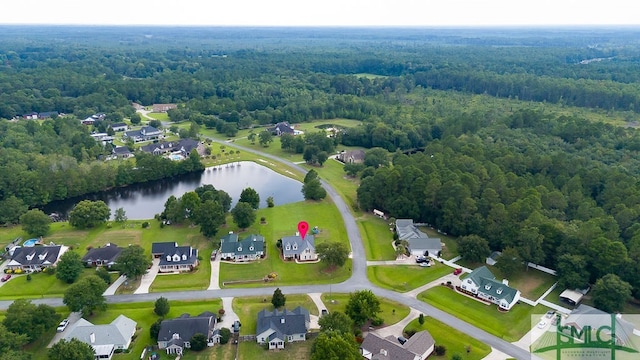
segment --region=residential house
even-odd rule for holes
[[[152,108],[152,112],[157,113],[161,113],[166,112],[169,110],[178,108],[176,104],[153,104]]]
[[[615,330],[614,332],[616,339],[616,345],[623,346],[629,346],[633,347],[640,339],[640,332],[634,324],[623,318],[624,315],[608,313],[587,305],[580,304],[565,318],[561,318],[561,325],[575,328],[578,334],[582,334],[583,329],[589,325],[594,331],[598,328],[598,336],[611,336],[611,330]],[[569,335],[570,331],[568,330],[562,334]]]
[[[162,155],[168,153],[181,155],[185,158],[189,156],[192,150],[196,149],[200,155],[204,155],[205,148],[203,144],[197,140],[191,139],[181,139],[181,140],[169,142],[160,142],[148,144],[140,147],[140,150],[144,152],[150,153],[154,155]]]
[[[255,234],[251,234],[241,240],[237,234],[230,232],[221,239],[220,255],[222,259],[236,261],[240,262],[245,261],[252,261],[264,257],[265,251],[265,241],[263,236]]]
[[[157,140],[163,137],[163,132],[151,126],[144,126],[140,129],[136,130],[126,131],[123,138],[129,138],[133,139],[135,143],[144,141]]]
[[[128,126],[127,124],[123,122],[118,122],[120,123],[115,123],[110,126],[113,131],[117,132],[126,131],[128,130]]]
[[[390,336],[383,338],[372,332],[367,335],[361,345],[360,350],[363,357],[367,359],[380,360],[424,360],[434,351],[435,343],[433,338],[428,331],[421,331],[416,333],[405,342],[401,344],[396,337]]]
[[[426,234],[418,229],[414,224],[412,219],[396,219],[395,229],[399,240],[403,240],[407,241],[409,248],[411,254],[417,256],[440,256],[442,249],[442,244],[440,238],[431,238]]]
[[[283,134],[286,134],[295,135],[295,131],[293,127],[289,123],[285,121],[286,122],[280,122],[269,128],[268,129],[273,135],[280,136]]]
[[[95,141],[100,141],[104,144],[103,145],[106,143],[112,143],[114,139],[114,137],[109,135],[106,133],[94,133],[90,135]]]
[[[115,351],[128,349],[136,330],[137,323],[133,320],[123,315],[120,315],[109,324],[95,325],[84,319],[81,319],[72,325],[67,331],[64,339],[68,341],[74,338],[91,346],[95,353],[95,359],[111,359]]]
[[[104,113],[97,113],[81,121],[82,124],[85,125],[95,125],[93,124],[97,121],[102,121],[106,118],[106,114]]]
[[[298,305],[294,310],[286,310],[280,311],[276,309],[272,312],[264,309],[258,313],[256,332],[256,339],[259,344],[263,344],[267,343],[269,349],[283,349],[286,342],[305,341],[307,332],[310,324],[310,316],[308,310]]]
[[[45,246],[25,247],[16,247],[10,260],[5,267],[12,270],[21,269],[27,272],[36,271],[40,271],[45,268],[53,266],[56,264],[59,258],[68,248],[60,245],[49,245]]]
[[[160,259],[159,266],[159,272],[174,272],[191,271],[199,264],[198,257],[198,250],[189,246],[180,246],[175,242],[161,242],[152,244],[152,256]]]
[[[313,261],[318,259],[318,256],[315,250],[314,236],[310,234],[306,234],[303,240],[300,235],[282,237],[282,246],[283,258],[288,260],[293,259],[303,261]]]
[[[46,119],[56,117],[60,114],[56,111],[50,111],[48,112],[44,112],[38,113],[37,119]]]
[[[134,156],[134,155],[129,149],[127,146],[117,146],[112,149],[113,154],[116,158],[125,159],[129,158]]]
[[[102,247],[94,248],[90,249],[87,253],[82,259],[82,262],[89,266],[101,266],[110,267],[116,264],[116,261],[123,249],[112,243],[108,243]]]
[[[514,288],[508,286],[506,279],[499,282],[485,265],[474,270],[463,279],[460,287],[462,290],[474,295],[481,299],[488,301],[497,305],[504,310],[510,310],[518,301],[520,297],[520,291]]]
[[[190,341],[194,335],[199,333],[205,335],[208,346],[212,346],[220,341],[219,332],[215,330],[217,316],[210,312],[206,312],[191,318],[189,314],[182,314],[179,318],[164,320],[161,323],[158,335],[158,348],[166,351],[167,354],[182,354],[183,349],[191,347]]]
[[[36,112],[31,112],[23,114],[23,118],[29,120],[33,120],[38,119],[38,113]]]
[[[346,164],[359,164],[364,162],[365,155],[365,151],[363,150],[354,150],[350,151],[341,151],[336,157],[336,159]]]
[[[133,102],[131,103],[133,104],[131,104],[133,108],[137,111],[138,110],[144,110],[144,106],[143,106],[140,104]]]

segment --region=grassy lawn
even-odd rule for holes
[[[240,335],[247,335],[256,334],[257,319],[257,315],[261,310],[266,309],[273,312],[274,308],[271,302],[271,296],[266,297],[254,297],[234,298],[233,303],[233,310],[238,316],[242,325]],[[298,294],[294,295],[286,295],[286,301],[285,308],[291,310],[292,310],[298,306],[301,306],[309,310],[311,315],[318,315],[319,312],[313,301],[306,294]]]
[[[531,329],[531,314],[544,314],[548,309],[541,305],[534,307],[524,304],[517,304],[513,309],[506,313],[498,311],[497,305],[486,305],[468,297],[457,293],[446,287],[440,286],[428,290],[418,295],[419,300],[426,302],[467,322],[490,333],[509,341],[517,341]]]
[[[200,251],[199,254],[202,260],[196,270],[192,272],[176,274],[159,275],[155,278],[153,283],[150,288],[150,292],[176,291],[193,290],[206,290],[210,285],[211,263],[209,260],[212,250],[213,249],[207,249],[204,251]]]
[[[410,310],[408,306],[396,302],[388,299],[379,297],[381,311],[378,315],[384,320],[384,326],[392,325],[403,319],[409,314]],[[350,294],[331,293],[333,294],[323,293],[322,298],[323,303],[326,305],[329,312],[339,311],[344,312],[347,304],[349,300]],[[333,303],[329,301],[333,299]]]
[[[347,176],[343,169],[344,164],[334,159],[328,159],[323,165],[322,167],[312,167],[305,164],[305,168],[309,169],[313,169],[318,173],[320,178],[330,183],[332,187],[336,190],[348,206],[355,212],[359,212],[357,204],[357,196],[356,192],[359,185],[359,179],[355,178],[351,178]]]
[[[369,214],[364,214],[356,220],[358,225],[365,249],[367,260],[395,260],[396,256],[395,251],[392,246],[393,234],[389,229],[388,222],[373,215]]]
[[[421,267],[417,265],[391,265],[371,266],[367,267],[367,274],[369,279],[378,286],[399,292],[404,292],[412,290],[426,284],[450,273],[452,269],[445,265],[436,262],[430,267]]]
[[[62,297],[64,293],[70,285],[56,278],[54,274],[40,273],[35,273],[31,275],[32,278],[29,282],[26,275],[13,275],[15,277],[1,287],[0,288],[0,300],[7,300],[21,298]],[[95,272],[95,268],[86,268],[81,275],[80,278],[91,275]],[[111,276],[113,282],[119,276],[114,273]]]
[[[270,360],[310,359],[313,340],[306,340],[308,341],[300,342],[288,343],[285,345],[285,349],[276,351],[272,350],[270,352],[254,341],[246,342],[241,342],[239,345],[239,353],[238,360],[253,360],[257,359]]]
[[[149,331],[150,327],[159,317],[153,312],[154,302],[140,303],[110,304],[105,312],[97,312],[86,320],[94,324],[108,324],[121,314],[126,316],[137,322],[137,329],[136,337],[130,346],[131,352],[114,356],[114,360],[139,360],[143,349],[147,346],[152,344]],[[205,311],[210,311],[216,313],[222,306],[220,299],[208,299],[210,300],[186,301],[170,301],[171,308],[169,313],[166,318],[174,318],[179,316],[184,313],[188,313],[193,316],[197,315]],[[34,343],[30,347],[33,352],[33,360],[43,360],[47,359],[47,351],[46,346],[53,337],[55,333],[55,329],[53,329],[42,337],[43,340],[40,345]],[[186,359],[196,359],[199,357],[189,357]],[[161,351],[157,353],[165,353]]]
[[[423,325],[419,324],[418,319],[415,319],[405,327],[404,332],[411,330],[419,331],[426,330],[431,334],[437,345],[442,345],[446,347],[446,352],[444,356],[438,356],[432,355],[431,358],[438,359],[450,359],[455,354],[463,355],[464,360],[480,360],[490,353],[491,348],[487,345],[431,317],[425,317],[425,321]],[[467,348],[471,351],[467,354]]]
[[[221,287],[223,282],[253,280],[259,280],[271,272],[275,272],[279,275],[275,282],[266,283],[238,284],[228,284],[223,287],[232,286],[244,287],[251,286],[276,286],[298,284],[319,284],[346,280],[351,272],[351,264],[350,260],[342,267],[330,272],[326,272],[324,263],[297,264],[292,261],[286,261],[281,260],[276,244],[277,239],[295,234],[298,221],[307,220],[311,227],[318,226],[320,233],[315,237],[316,245],[325,241],[337,241],[348,245],[348,239],[342,219],[338,211],[331,202],[326,200],[321,202],[301,202],[288,204],[272,208],[260,209],[257,213],[258,218],[265,216],[267,224],[256,222],[253,226],[239,234],[241,238],[252,233],[258,233],[264,236],[266,240],[266,255],[265,259],[249,263],[236,264],[222,263],[220,274]],[[230,226],[227,230],[237,231],[236,227]]]

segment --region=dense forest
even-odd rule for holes
[[[305,143],[286,138],[289,150],[306,154],[312,146],[316,152],[330,153],[336,144],[367,148],[380,148],[393,154],[391,162],[356,172],[362,179],[357,198],[363,210],[381,209],[396,217],[408,217],[429,223],[455,236],[479,235],[495,250],[515,249],[522,259],[560,269],[579,264],[583,267],[564,279],[566,286],[581,287],[613,272],[633,285],[636,297],[640,296],[640,136],[636,128],[640,110],[640,30],[635,28],[485,29],[374,29],[216,28],[0,27],[0,120],[0,167],[0,222],[14,222],[27,207],[115,186],[175,175],[201,167],[198,158],[179,166],[151,156],[136,156],[136,163],[98,161],[109,151],[96,144],[78,120],[101,111],[112,123],[133,116],[131,104],[178,103],[178,108],[168,112],[174,122],[190,121],[233,137],[241,129],[287,121],[292,123],[337,118],[362,120],[362,126],[347,129],[330,143],[310,134]],[[33,111],[66,114],[46,121],[11,121]],[[617,124],[590,121],[583,114],[615,119]]]

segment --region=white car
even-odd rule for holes
[[[420,263],[419,266],[422,267],[429,267],[431,266],[430,262],[422,262],[424,263]]]
[[[69,323],[69,321],[68,319],[64,319],[59,325],[57,328],[57,332],[63,332],[65,330]]]
[[[546,321],[543,320],[539,322],[537,326],[539,329],[543,329],[545,328],[547,324]]]

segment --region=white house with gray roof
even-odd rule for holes
[[[411,254],[417,256],[437,256],[441,253],[442,247],[441,239],[437,238],[431,238],[425,233],[419,230],[414,224],[413,219],[397,219],[395,225],[396,232],[399,240],[407,241]]]
[[[477,296],[478,298],[489,301],[497,305],[504,310],[510,310],[518,301],[520,297],[520,291],[509,286],[506,280],[500,281],[496,280],[495,277],[485,265],[474,270],[463,279],[461,285],[461,289]]]
[[[263,236],[255,234],[251,234],[241,240],[237,234],[230,232],[230,233],[221,238],[220,257],[225,260],[241,262],[244,261],[252,261],[264,257],[265,252],[265,241]]]
[[[161,242],[152,244],[152,256],[160,259],[159,264],[159,272],[177,272],[192,271],[199,264],[198,257],[198,250],[190,246],[180,246],[175,242]]]
[[[307,332],[310,325],[310,319],[309,310],[299,306],[292,310],[286,310],[280,311],[276,309],[272,312],[264,309],[258,313],[256,332],[256,339],[259,344],[268,344],[269,349],[283,349],[286,342],[305,341]]]
[[[84,319],[81,319],[75,323],[68,329],[64,339],[68,341],[74,338],[91,346],[94,350],[96,359],[111,359],[116,350],[124,350],[130,347],[132,338],[136,331],[137,322],[123,315],[120,315],[109,324],[95,325]]]
[[[282,237],[282,250],[284,259],[292,260],[293,259],[301,261],[314,261],[318,259],[318,256],[315,250],[314,236],[307,233],[303,240],[300,235]]]
[[[363,357],[372,360],[424,360],[434,351],[435,345],[433,337],[426,331],[421,331],[416,333],[403,344],[398,341],[396,337],[390,336],[383,338],[372,332],[367,335],[361,345],[360,350]]]

